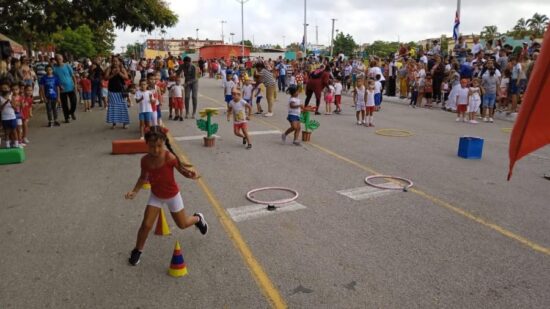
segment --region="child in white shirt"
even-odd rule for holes
[[[298,89],[296,85],[292,85],[288,87],[288,92],[291,96],[289,103],[288,114],[287,119],[290,123],[290,127],[282,135],[282,140],[285,144],[287,135],[294,132],[294,138],[293,145],[300,146],[299,137],[301,129],[300,119],[301,111],[302,106],[298,97]]]
[[[229,105],[233,98],[232,99],[232,94],[233,88],[237,87],[236,86],[236,84],[233,80],[233,75],[231,74],[227,74],[226,79],[226,80],[223,85],[224,90],[224,99],[227,105],[229,106]]]
[[[248,134],[247,119],[251,109],[250,105],[245,101],[241,99],[241,90],[237,88],[233,89],[232,98],[231,102],[228,105],[227,117],[227,121],[230,121],[231,113],[233,116],[234,122],[233,126],[235,135],[243,138],[243,144],[247,145],[246,149],[251,149],[252,147],[250,138]]]
[[[183,97],[184,89],[182,85],[181,84],[181,78],[178,77],[175,82],[175,84],[170,86],[169,91],[169,95],[172,99],[172,106],[174,110],[175,114],[174,120],[184,121],[183,120],[183,111],[184,101]]]
[[[339,114],[342,111],[341,106],[341,98],[343,87],[342,83],[341,83],[340,79],[337,79],[334,85],[334,100],[336,107],[335,113]]]
[[[366,125],[365,119],[366,99],[366,88],[365,90],[364,82],[362,78],[356,80],[356,85],[353,92],[353,98],[355,106],[356,112],[357,124],[359,125],[364,124]]]
[[[243,98],[250,106],[251,107],[250,112],[251,114],[252,106],[252,95],[254,87],[253,86],[250,79],[245,79],[244,84],[242,88],[243,94]],[[248,114],[249,117],[252,115]]]
[[[142,79],[139,84],[139,90],[135,94],[135,99],[139,109],[140,133],[140,139],[144,140],[144,134],[145,128],[149,127],[153,119],[153,112],[151,103],[153,99],[153,93],[147,89],[148,87],[147,81],[144,79]]]
[[[465,115],[467,110],[468,104],[469,91],[468,84],[468,80],[466,79],[462,79],[460,83],[461,83],[461,87],[454,92],[456,105],[457,109],[457,116],[456,121],[458,122],[460,121],[465,122]]]

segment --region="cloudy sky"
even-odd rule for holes
[[[446,34],[451,37],[456,5],[456,0],[413,0],[307,0],[308,41],[315,43],[315,26],[318,25],[318,36],[319,44],[330,44],[331,18],[337,19],[335,29],[351,34],[357,43],[367,43],[375,40],[398,41],[415,41]],[[221,20],[225,20],[224,31],[226,42],[230,41],[229,32],[235,32],[234,41],[241,41],[241,17],[239,0],[166,0],[170,7],[179,17],[179,22],[175,27],[167,29],[167,38],[195,37],[197,27],[200,39],[221,39]],[[302,0],[249,0],[244,6],[245,38],[257,44],[288,44],[292,42],[301,42],[303,33],[304,5]],[[550,0],[462,0],[461,21],[461,33],[467,34],[480,32],[484,25],[497,25],[500,32],[511,29],[520,17],[529,18],[536,12],[550,16]],[[125,31],[118,29],[115,46],[117,52],[121,50],[121,46],[143,40],[145,33]],[[154,32],[146,37],[159,37],[159,32]]]

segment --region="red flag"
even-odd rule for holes
[[[540,54],[533,69],[520,111],[512,132],[510,140],[509,153],[510,162],[509,169],[508,180],[510,180],[514,165],[518,160],[532,152],[550,143],[550,24],[545,35]]]

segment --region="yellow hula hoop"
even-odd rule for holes
[[[408,137],[414,135],[412,132],[406,130],[394,129],[380,129],[375,131],[375,133],[378,135],[392,137]]]
[[[505,133],[511,133],[513,129],[514,128],[501,128],[501,131]]]

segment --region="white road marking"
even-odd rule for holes
[[[257,135],[262,135],[277,134],[281,134],[282,132],[278,130],[267,130],[263,131],[251,131],[247,133],[252,136]]]
[[[199,135],[195,136],[190,136],[178,137],[174,137],[174,140],[179,141],[185,141],[202,140],[204,136],[205,137],[204,135]],[[217,139],[221,139],[221,136],[215,135],[213,136]]]
[[[297,202],[294,201],[286,204],[276,205],[277,209],[273,211],[268,211],[266,205],[257,204],[239,207],[234,208],[230,208],[226,210],[231,217],[235,222],[239,222],[247,220],[254,219],[266,216],[273,215],[284,212],[289,212],[307,208],[305,206]]]
[[[380,189],[370,186],[366,186],[338,191],[336,192],[345,196],[357,201],[363,200],[376,197],[389,195],[390,194],[400,192],[396,190],[386,190]],[[396,184],[391,182],[380,184],[389,187],[402,188]]]

